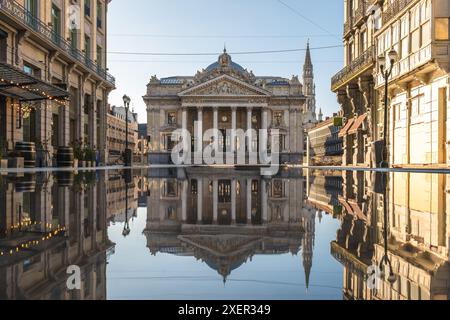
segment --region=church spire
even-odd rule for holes
[[[316,115],[316,98],[315,94],[314,71],[311,55],[310,43],[308,39],[306,50],[305,61],[303,68],[303,93],[306,98],[305,114],[304,121],[309,124],[317,122]]]
[[[313,66],[312,63],[311,55],[310,50],[310,45],[309,40],[308,38],[306,53],[305,57],[305,61],[304,68],[308,67],[312,67]]]

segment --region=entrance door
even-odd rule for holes
[[[447,164],[447,88],[439,88],[439,99],[438,122],[438,164]]]

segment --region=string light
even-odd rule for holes
[[[28,241],[18,244],[14,249],[10,249],[9,251],[9,255],[11,256],[15,254],[17,254],[24,250],[27,250],[33,247],[37,246],[43,242],[51,239],[66,231],[66,227],[62,227],[58,225],[57,229],[44,234],[41,241],[38,240]],[[5,251],[0,251],[0,256],[4,256],[5,255]]]

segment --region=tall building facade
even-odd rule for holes
[[[132,150],[134,154],[138,154],[138,143],[139,139],[138,132],[138,122],[137,120],[138,114],[128,110],[128,116],[127,113],[126,108],[113,106],[109,108],[107,118],[107,139],[108,161],[109,165],[117,162],[115,161],[122,161],[126,146],[127,131],[126,126],[126,121],[128,121],[128,147]]]
[[[0,69],[1,73],[0,108],[0,137],[6,153],[13,151],[17,143],[24,142],[36,147],[38,162],[43,166],[52,166],[58,147],[68,147],[76,141],[88,144],[98,150],[104,164],[107,158],[106,145],[106,120],[108,95],[115,86],[115,79],[107,71],[107,11],[110,0],[51,1],[35,0],[1,0],[0,5]]]
[[[341,226],[337,233],[336,241],[331,242],[331,253],[343,266],[343,294],[345,299],[360,300],[448,300],[450,293],[450,274],[449,243],[450,235],[448,207],[448,176],[436,174],[408,173],[395,172],[387,175],[388,190],[378,194],[374,174],[366,173],[353,174],[349,173],[344,174],[343,196],[339,198],[343,206],[340,217]],[[384,265],[384,257],[388,258],[394,277],[393,281],[388,281],[387,277],[381,277],[375,284],[375,288],[367,285],[370,281],[368,273],[369,267]],[[363,191],[360,195],[351,192],[354,186]],[[386,231],[388,240],[387,247],[384,242]],[[387,213],[387,222],[384,217],[384,209]],[[385,203],[383,196],[388,198]]]
[[[160,79],[153,75],[147,87],[147,93],[144,97],[148,115],[149,163],[170,163],[170,155],[175,143],[172,139],[172,132],[178,129],[186,129],[194,136],[195,122],[201,122],[203,127],[196,129],[203,134],[207,129],[218,129],[224,137],[218,143],[224,150],[237,152],[250,144],[254,150],[260,147],[258,137],[252,137],[251,143],[232,139],[228,132],[232,129],[265,129],[270,131],[276,129],[280,132],[279,144],[282,162],[300,163],[304,152],[304,127],[316,123],[315,108],[315,92],[313,71],[310,50],[307,46],[303,85],[295,75],[291,80],[274,76],[258,77],[233,61],[231,57],[225,50],[215,63],[200,71],[194,76],[183,77],[179,76]],[[192,150],[202,150],[206,146],[204,142],[192,139]]]
[[[445,0],[404,0],[386,1],[344,0],[345,22],[344,27],[345,67],[332,78],[332,89],[337,95],[346,124],[340,133],[344,140],[343,165],[353,165],[376,166],[372,146],[373,142],[382,139],[384,135],[385,81],[378,60],[394,50],[398,53],[398,60],[394,62],[389,80],[388,99],[388,124],[387,129],[389,163],[393,166],[447,166],[449,162],[448,151],[448,131],[447,124],[449,97],[450,32],[449,28],[450,4]],[[391,67],[388,60],[387,67]]]
[[[345,120],[345,124],[339,134],[343,141],[343,166],[371,166],[371,156],[372,142],[376,140],[375,129],[373,125],[377,110],[377,94],[374,88],[374,81],[373,74],[376,58],[374,35],[376,28],[376,22],[373,17],[372,12],[376,1],[362,0],[344,0],[344,31],[343,35],[344,51],[344,68],[332,77],[332,91],[336,93],[341,109],[341,115]]]
[[[448,151],[448,128],[447,124],[449,100],[450,44],[449,28],[450,12],[450,3],[445,0],[414,0],[412,1],[384,1],[379,10],[378,21],[379,28],[375,34],[375,40],[377,44],[377,53],[380,57],[393,49],[398,53],[398,58],[393,67],[392,75],[389,81],[389,124],[388,128],[389,146],[389,161],[393,166],[438,165],[447,166],[449,162]],[[375,88],[382,93],[384,82],[378,67],[375,71]],[[377,124],[382,128],[381,121]]]

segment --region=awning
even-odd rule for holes
[[[355,202],[349,202],[349,203],[353,210],[355,216],[359,219],[365,221],[367,221],[367,217],[366,216],[361,209],[359,205]]]
[[[343,137],[347,135],[349,129],[350,129],[354,122],[354,119],[352,118],[348,120],[345,126],[341,129],[339,133],[339,137]]]
[[[348,213],[363,221],[367,221],[367,217],[363,212],[357,203],[353,201],[348,201],[343,198],[339,198],[339,200],[343,206],[344,206]]]
[[[28,74],[18,68],[3,62],[0,62],[0,94],[23,101],[53,100],[62,103],[70,96],[68,92],[54,85],[47,83]]]
[[[348,213],[353,215],[354,213],[353,214],[353,209],[351,207],[347,202],[345,199],[341,198],[339,200],[343,206],[344,206]]]
[[[354,122],[351,128],[349,129],[348,134],[353,134],[357,133],[357,132],[361,127],[363,123],[367,117],[367,114],[365,114],[360,116],[354,121]]]

